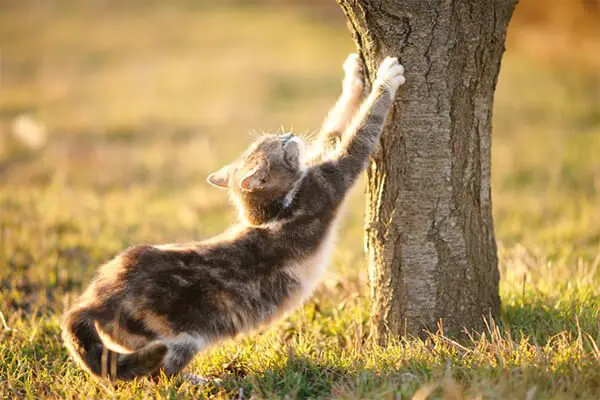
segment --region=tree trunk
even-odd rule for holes
[[[457,333],[463,329],[482,329],[485,319],[499,312],[499,277],[492,216],[490,177],[490,144],[493,97],[503,51],[506,29],[517,0],[338,0],[348,19],[350,28],[370,78],[374,77],[379,62],[387,55],[398,56],[406,71],[407,84],[400,89],[379,146],[368,171],[366,231],[374,333],[381,343],[390,335],[423,335],[424,329],[436,331],[441,321],[445,334]]]

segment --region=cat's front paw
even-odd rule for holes
[[[343,67],[345,74],[343,85],[343,89],[354,94],[361,95],[364,88],[364,84],[363,71],[362,63],[358,54],[352,52],[346,59],[343,65]]]
[[[398,88],[405,83],[404,70],[403,66],[401,65],[396,57],[386,57],[379,67],[374,85],[376,87],[380,87],[391,92],[393,96]]]

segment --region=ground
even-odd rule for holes
[[[196,358],[189,371],[222,381],[198,387],[179,378],[116,384],[94,381],[72,363],[60,341],[59,316],[92,277],[97,266],[131,244],[172,242],[205,238],[224,229],[235,217],[224,193],[206,184],[205,177],[241,151],[257,132],[293,129],[310,137],[341,89],[342,62],[354,46],[336,7],[232,4],[211,6],[180,0],[168,4],[154,1],[122,3],[31,2],[28,6],[9,0],[0,13],[0,398],[55,398],[115,397],[124,399],[153,397],[296,398],[481,398],[498,399],[597,398],[600,391],[600,79],[599,43],[524,24],[512,24],[496,97],[493,140],[493,204],[500,259],[502,314],[483,331],[460,343],[433,331],[427,339],[405,339],[381,348],[369,339],[367,275],[362,243],[363,185],[359,183],[348,205],[330,272],[310,302],[277,325],[247,338],[227,342]]]

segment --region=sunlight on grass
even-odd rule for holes
[[[99,4],[57,7],[11,5],[0,12],[1,77],[0,126],[0,398],[196,398],[200,396],[274,398],[428,398],[596,398],[600,390],[600,168],[600,78],[591,53],[582,54],[576,67],[543,58],[567,54],[569,47],[562,45],[539,54],[527,50],[541,42],[533,32],[510,40],[498,86],[494,119],[493,160],[494,216],[500,256],[502,313],[484,332],[470,332],[455,340],[434,331],[425,339],[407,338],[380,348],[368,335],[369,304],[362,239],[364,198],[359,184],[349,201],[331,271],[308,305],[274,326],[251,337],[224,343],[197,357],[189,370],[222,381],[196,387],[178,377],[154,383],[144,379],[117,385],[92,380],[69,360],[59,338],[59,316],[88,282],[97,266],[131,244],[184,241],[208,237],[223,229],[235,219],[224,194],[205,184],[207,174],[233,158],[252,139],[248,131],[293,129],[309,135],[316,128],[339,91],[342,59],[354,48],[338,9],[246,6],[167,5],[103,7]],[[11,134],[14,119],[25,114],[48,133],[42,149],[29,148]]]

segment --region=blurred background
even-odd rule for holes
[[[0,261],[5,287],[56,286],[55,296],[90,277],[98,263],[132,243],[189,240],[213,235],[234,221],[224,193],[205,184],[205,176],[236,156],[259,132],[290,130],[312,135],[340,91],[341,63],[354,48],[342,14],[334,1],[141,1],[2,0],[0,11]],[[597,264],[600,243],[600,2],[593,0],[521,0],[511,24],[496,96],[493,139],[493,193],[495,220],[504,274],[523,274],[550,260],[583,259]],[[343,248],[336,253],[333,276],[355,279],[361,288],[366,278],[362,250],[363,189],[357,185],[342,233]]]
[[[14,393],[51,393],[60,398],[67,396],[60,385],[79,388],[77,370],[67,360],[59,341],[58,316],[89,280],[98,266],[131,244],[196,240],[218,233],[235,220],[225,193],[207,185],[206,175],[230,161],[262,131],[292,130],[305,135],[313,134],[340,92],[343,60],[354,48],[343,16],[334,0],[291,1],[95,0],[0,0],[0,327],[0,380],[7,380]],[[581,331],[600,341],[600,16],[599,0],[520,0],[508,31],[507,47],[498,83],[494,111],[492,168],[494,217],[499,247],[503,319],[536,343],[558,343],[550,356],[525,348],[542,366],[533,371],[552,371],[563,361],[568,371],[576,371],[563,349],[580,342]],[[214,374],[236,375],[229,359],[245,350],[245,365],[269,382],[263,371],[274,362],[277,340],[298,340],[297,350],[319,345],[319,353],[363,371],[370,354],[342,356],[348,344],[360,349],[368,318],[367,276],[362,241],[364,202],[362,182],[353,191],[329,276],[305,309],[286,320],[284,331],[246,341],[244,349],[226,348],[217,356],[203,358],[195,367]],[[541,373],[535,380],[551,392],[562,381]],[[422,367],[408,359],[415,375],[432,365],[426,348]],[[593,390],[594,374],[581,374],[584,390]],[[445,349],[440,353],[439,376],[445,375]],[[576,377],[564,384],[573,388]]]

